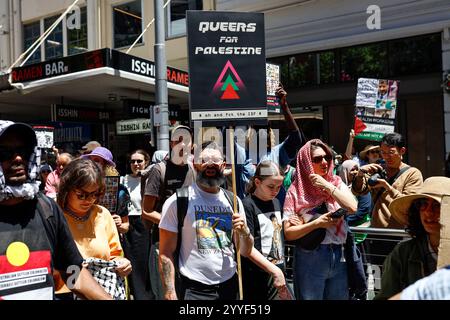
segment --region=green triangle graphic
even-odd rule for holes
[[[229,74],[222,87],[221,86],[221,91],[225,91],[228,85],[230,85],[232,86],[234,90],[239,91],[239,89],[233,80],[230,74]]]

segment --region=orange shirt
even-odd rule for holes
[[[94,205],[89,218],[85,221],[78,221],[71,216],[64,212],[65,217],[72,235],[81,254],[84,259],[91,257],[98,258],[109,261],[122,256],[122,249],[119,238],[119,235],[113,219],[109,211],[102,206]],[[56,288],[60,288],[55,292],[60,293],[70,292],[69,290],[65,285],[61,288],[62,280],[59,275],[55,278]]]

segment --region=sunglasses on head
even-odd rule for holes
[[[332,156],[330,155],[326,155],[324,156],[317,156],[312,158],[312,162],[316,164],[318,164],[322,162],[324,158],[327,162],[330,162],[332,160]]]
[[[0,147],[0,161],[4,161],[11,160],[15,157],[13,156],[19,155],[23,158],[21,159],[28,161],[30,157],[33,152],[33,148],[27,147],[16,147],[12,148],[6,147]]]
[[[97,189],[97,191],[91,192],[90,193],[82,191],[75,191],[75,195],[77,196],[78,200],[91,200],[89,201],[95,200],[100,197],[100,194]]]
[[[136,163],[140,164],[141,163],[145,160],[139,159],[131,159],[130,162],[131,164]]]

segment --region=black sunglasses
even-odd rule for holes
[[[23,158],[22,159],[27,161],[29,160],[32,153],[33,153],[33,149],[29,147],[17,147],[13,148],[7,147],[0,147],[0,161],[4,161],[11,160],[15,157],[13,156],[19,155]]]
[[[316,164],[318,164],[322,162],[324,158],[327,162],[330,162],[332,160],[332,156],[330,155],[326,155],[324,156],[317,156],[312,158],[312,162]]]
[[[143,162],[145,160],[139,159],[131,159],[130,162],[131,164],[135,163],[135,162],[139,164]]]

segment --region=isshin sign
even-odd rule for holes
[[[187,29],[189,64],[191,121],[200,121],[216,125],[267,124],[266,79],[264,17],[263,13],[247,13],[204,11],[187,11]]]

